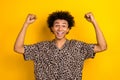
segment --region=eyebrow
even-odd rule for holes
[[[60,22],[56,22],[53,24],[58,24]],[[68,24],[65,22],[63,23],[61,24]]]

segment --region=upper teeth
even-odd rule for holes
[[[64,32],[57,32],[58,34],[62,34]]]

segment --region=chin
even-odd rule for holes
[[[56,37],[56,39],[61,40],[65,38],[66,37]]]

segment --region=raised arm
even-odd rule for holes
[[[32,14],[28,14],[28,15],[25,22],[24,23],[22,28],[18,35],[18,36],[14,45],[14,51],[20,53],[24,53],[24,41],[27,29],[29,25],[29,24],[33,23],[36,19],[36,16]]]
[[[97,53],[95,52],[99,52],[103,51],[107,49],[107,44],[102,32],[99,27],[92,13],[90,12],[91,13],[87,13],[85,16],[86,19],[93,24],[95,31],[96,35],[97,43],[94,48],[94,52]]]

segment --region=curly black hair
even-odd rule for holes
[[[68,23],[68,27],[70,30],[72,26],[73,27],[75,22],[74,19],[74,17],[67,11],[58,11],[51,13],[48,17],[47,24],[48,22],[48,26],[51,30],[51,27],[53,27],[53,24],[55,20],[59,19],[63,19],[67,21]]]

